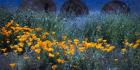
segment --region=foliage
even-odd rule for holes
[[[27,69],[27,70],[38,69],[43,70],[41,69],[66,70],[72,70],[70,69],[79,70],[83,69],[90,70],[92,69],[97,70],[116,70],[114,69],[123,70],[139,70],[140,61],[139,53],[140,55],[140,41],[139,34],[140,36],[139,25],[139,18],[137,17],[133,18],[132,15],[107,15],[102,14],[95,16],[89,16],[87,21],[86,21],[82,27],[82,28],[78,27],[78,23],[80,24],[80,22],[77,22],[77,24],[74,24],[70,25],[66,18],[64,18],[57,16],[42,13],[38,12],[26,12],[22,13],[20,12],[16,14],[14,14],[14,20],[11,20],[3,25],[3,26],[0,30],[0,49],[1,55],[0,53],[1,58],[8,58],[8,62],[2,62],[0,59],[0,62],[4,63],[9,67],[5,68],[3,68],[7,66],[3,66],[2,70],[3,69],[18,69],[22,70]],[[74,20],[73,22],[70,23],[74,23]]]

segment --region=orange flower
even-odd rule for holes
[[[31,46],[31,50],[35,50],[36,49],[35,46]]]
[[[52,43],[52,45],[57,45],[57,40],[53,40]]]
[[[27,45],[30,46],[32,45],[32,42],[27,42]]]
[[[48,48],[47,51],[49,52],[53,52],[54,49],[52,48]]]
[[[21,48],[17,48],[17,49],[18,52],[22,52],[24,50]]]
[[[20,39],[19,37],[19,42],[25,42],[27,38],[25,37],[21,37]]]
[[[24,32],[24,34],[26,37],[30,36],[30,33],[28,32]]]
[[[34,46],[35,48],[39,48],[40,47],[39,44],[35,44]]]
[[[57,59],[57,62],[60,63],[64,63],[64,60],[62,59]]]
[[[78,45],[79,41],[78,39],[74,39],[74,44],[77,45]]]
[[[17,24],[16,23],[16,27],[19,27],[21,25]]]
[[[57,66],[58,65],[52,65],[52,70],[56,70]]]
[[[58,46],[63,49],[66,49],[66,46],[65,41],[61,41],[63,42],[59,42]]]
[[[39,53],[40,55],[41,49],[35,49],[35,51],[38,55]]]
[[[34,39],[36,39],[37,38],[35,34],[33,34],[30,36]]]
[[[139,39],[135,41],[137,42],[135,43],[140,43],[140,39]]]
[[[44,33],[46,36],[50,34],[47,32]]]
[[[135,49],[140,45],[137,43],[132,46],[130,46],[134,49]]]
[[[40,37],[43,39],[47,38],[46,37],[46,35],[44,34]]]
[[[44,43],[46,47],[51,47],[52,45],[52,43],[48,40],[47,39]]]
[[[48,56],[52,58],[54,57],[54,54],[50,53],[49,54]]]
[[[11,21],[10,23],[9,21],[6,25],[6,27],[8,27],[12,25]]]
[[[70,45],[70,48],[69,53],[72,55],[74,55],[75,51],[74,45]]]
[[[34,40],[31,38],[29,38],[29,41],[32,42]]]
[[[9,36],[11,32],[12,31],[8,31],[5,27],[2,27],[2,29],[1,33],[6,36]]]
[[[9,64],[10,68],[14,69],[16,67],[16,63],[13,63]]]
[[[94,47],[96,47],[96,49],[100,49],[102,46],[102,44],[98,44]]]
[[[41,41],[39,41],[37,42],[39,46],[43,47],[44,45],[45,44]]]
[[[86,49],[87,48],[93,47],[93,44],[91,43],[87,43]]]
[[[83,47],[79,47],[79,51],[82,52],[86,51],[85,50],[85,48]]]
[[[11,26],[13,24],[14,20],[9,20],[11,21],[7,23],[6,26],[7,27]]]
[[[25,46],[24,45],[24,43],[19,43],[18,45],[21,47]]]

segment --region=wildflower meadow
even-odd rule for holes
[[[11,15],[6,17],[1,16],[2,21],[0,21],[0,70],[139,70],[140,68],[140,17],[136,16],[137,15],[115,14],[95,14],[83,17],[66,18],[62,17],[59,15],[52,15],[42,12],[36,12],[28,10],[29,11],[22,11],[17,13],[9,14]],[[6,13],[5,13],[1,14],[2,15],[10,15]]]

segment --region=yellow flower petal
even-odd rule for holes
[[[10,68],[14,69],[16,67],[16,63],[13,63],[9,64]]]

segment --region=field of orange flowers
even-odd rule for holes
[[[21,58],[24,61],[33,63],[36,62],[42,62],[40,63],[36,63],[40,66],[37,68],[48,68],[48,66],[50,66],[49,68],[53,70],[65,69],[69,68],[70,69],[80,69],[83,67],[86,69],[90,70],[91,69],[104,70],[102,69],[107,67],[102,65],[108,65],[107,68],[107,69],[111,68],[115,70],[115,68],[118,69],[125,69],[129,68],[129,65],[132,69],[129,70],[133,70],[134,67],[138,67],[139,63],[140,55],[139,57],[140,45],[140,39],[137,39],[133,42],[129,42],[127,39],[123,41],[124,48],[119,48],[119,47],[112,43],[109,43],[108,40],[106,40],[102,38],[98,38],[97,40],[93,41],[89,41],[88,38],[81,39],[77,38],[72,38],[68,36],[65,33],[57,34],[57,32],[45,32],[41,31],[44,29],[40,28],[32,28],[28,26],[22,26],[14,21],[15,20],[11,20],[4,25],[0,30],[0,34],[2,37],[0,41],[0,51],[2,56],[7,57],[12,54],[14,54]],[[20,66],[20,65],[16,60],[15,62],[9,63],[7,65],[9,69],[15,69],[17,70]],[[29,67],[27,66],[27,68],[31,68]],[[30,61],[33,60],[35,61]],[[132,65],[135,64],[137,65]],[[23,70],[25,69],[24,67]],[[138,69],[140,68],[135,68]]]

